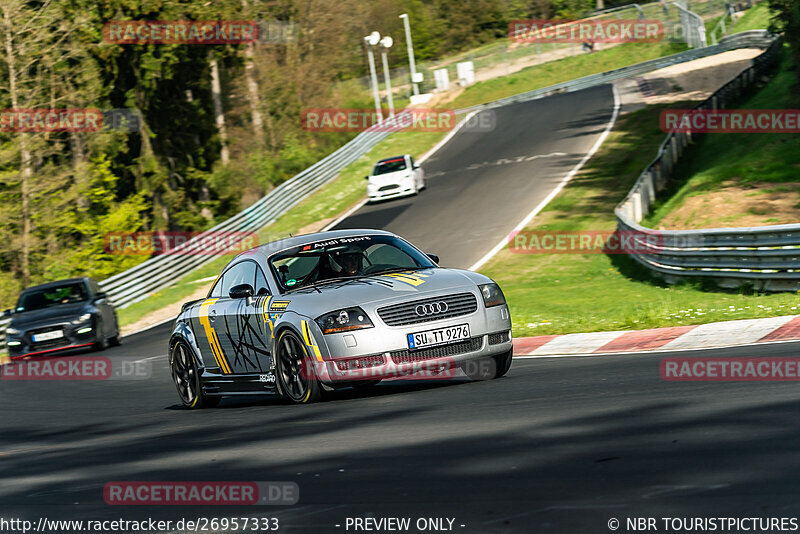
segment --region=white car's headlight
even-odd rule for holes
[[[315,319],[315,321],[321,329],[324,334],[336,333],[367,328],[372,328],[374,325],[364,311],[359,307],[352,307],[331,312],[323,315]]]
[[[499,286],[495,283],[493,283],[480,285],[478,286],[481,292],[485,306],[490,307],[501,305],[506,303],[505,298]]]

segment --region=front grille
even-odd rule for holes
[[[69,344],[69,341],[63,328],[50,326],[46,327],[39,327],[26,332],[24,339],[30,347],[38,349],[43,349],[65,345]],[[61,330],[65,335],[59,338],[35,342],[33,340],[34,335],[46,333]]]
[[[390,185],[386,185],[379,188],[378,191],[385,191],[395,189],[399,187],[399,185],[397,184],[392,184]]]
[[[336,365],[339,371],[344,371],[351,369],[360,369],[382,365],[385,363],[385,359],[383,355],[373,355],[364,357],[347,359],[345,360],[336,360]]]
[[[404,350],[394,351],[390,353],[392,360],[395,364],[413,363],[423,361],[434,358],[438,358],[459,355],[480,350],[482,346],[482,337],[475,337],[462,342],[446,345],[428,348],[417,351]]]
[[[389,326],[399,326],[416,324],[472,314],[477,310],[477,300],[474,294],[470,293],[458,294],[419,300],[377,309],[378,316]],[[447,306],[447,312],[423,316],[418,316],[415,310],[417,306],[432,303],[440,303],[444,302]]]
[[[488,335],[488,341],[489,345],[494,345],[504,343],[509,341],[510,337],[508,330],[503,332],[495,333]]]

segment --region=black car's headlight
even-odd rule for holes
[[[314,320],[319,326],[324,334],[328,334],[373,327],[374,325],[364,311],[359,307],[352,307],[334,311],[323,315]]]
[[[8,327],[5,332],[6,332],[7,335],[16,335],[20,334],[20,331],[17,329],[12,327]]]
[[[485,306],[490,307],[501,305],[506,303],[505,297],[499,287],[495,282],[478,286],[481,292]]]

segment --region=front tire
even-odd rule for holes
[[[99,352],[104,351],[108,346],[108,341],[104,334],[103,328],[103,324],[98,320],[96,324],[96,331],[97,337],[92,347],[93,350]]]
[[[111,346],[120,346],[122,342],[122,336],[119,329],[118,319],[115,313],[114,317],[115,321],[115,333],[108,341]]]
[[[207,396],[203,393],[196,361],[190,348],[182,340],[174,344],[170,353],[169,360],[172,376],[182,403],[186,408],[195,409],[215,406],[220,402],[221,398],[217,396]]]
[[[467,376],[471,379],[477,381],[488,380],[503,377],[509,370],[512,362],[513,354],[513,348],[504,353],[476,360],[472,360],[463,364],[462,368]]]
[[[297,404],[303,404],[315,402],[321,399],[322,390],[305,346],[296,334],[290,330],[284,330],[278,337],[276,344],[276,362],[277,378],[281,392],[291,402]]]
[[[494,378],[499,378],[505,375],[509,370],[511,366],[513,357],[513,348],[507,352],[493,357],[496,363],[496,372]]]

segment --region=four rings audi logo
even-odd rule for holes
[[[417,315],[421,317],[445,313],[448,309],[447,303],[443,301],[428,303],[419,305],[415,307],[415,311]]]

